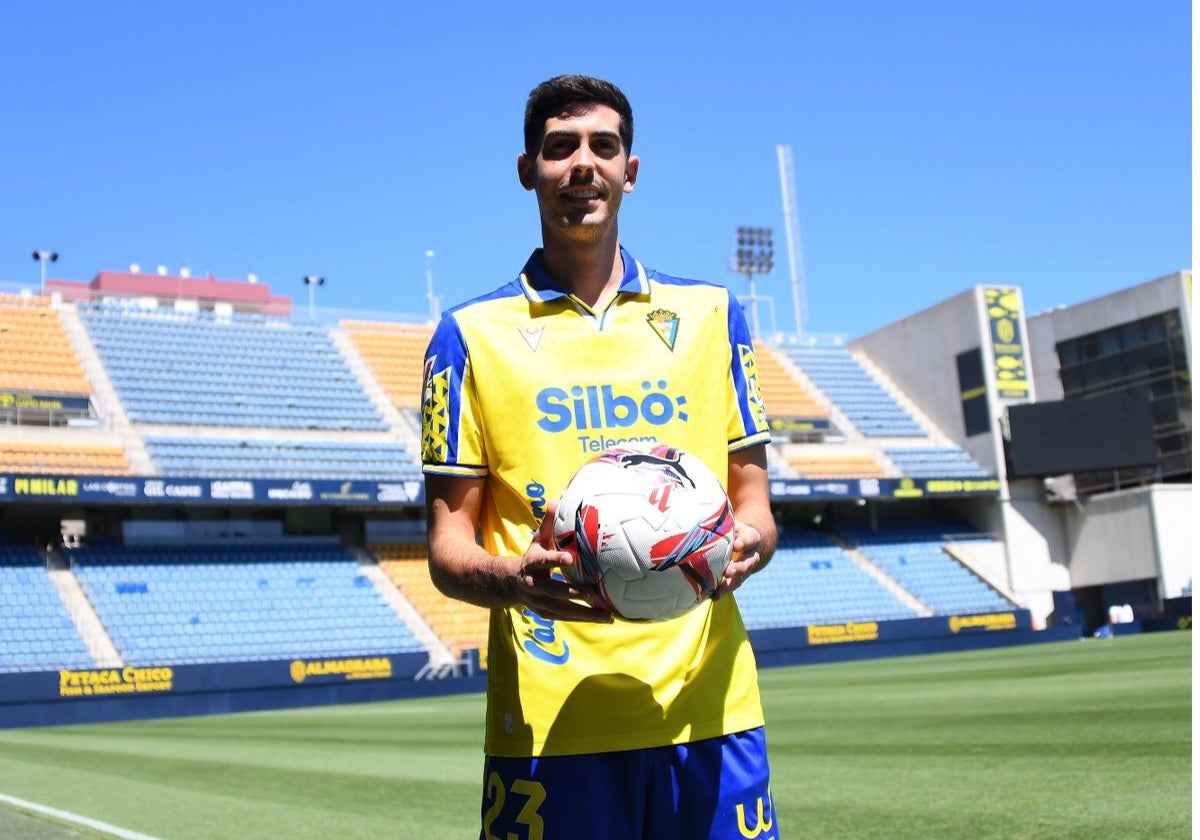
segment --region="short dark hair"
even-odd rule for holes
[[[558,76],[541,83],[530,92],[526,106],[524,121],[525,154],[534,157],[543,138],[546,121],[550,118],[565,113],[577,113],[595,105],[605,105],[616,111],[620,117],[619,132],[626,154],[631,153],[633,138],[633,114],[629,101],[620,89],[611,82],[583,75],[569,74]]]

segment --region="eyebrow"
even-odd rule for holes
[[[584,132],[562,129],[558,129],[544,133],[543,142],[553,139],[562,138],[574,138],[580,136]],[[620,141],[620,136],[619,132],[610,130],[600,130],[591,133],[590,137],[612,139]]]

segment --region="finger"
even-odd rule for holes
[[[536,591],[537,595],[558,598],[579,597],[588,590],[581,581],[571,577],[555,574],[557,567],[535,568],[526,567],[522,571],[522,579],[528,588]]]
[[[755,573],[760,567],[761,557],[756,551],[740,555],[735,562],[729,564],[727,568],[726,574],[730,576],[736,575],[744,579]]]
[[[749,575],[754,568],[760,556],[756,553],[745,554],[730,562],[726,567],[724,577],[745,577]]]
[[[744,577],[739,576],[734,578],[726,578],[717,586],[712,595],[712,600],[716,601],[738,589],[744,581]]]
[[[757,530],[753,529],[748,530],[735,533],[733,544],[733,548],[735,552],[743,552],[749,550],[756,550],[761,540],[761,536]]]
[[[751,574],[758,557],[757,553],[729,562],[721,581],[713,592],[712,599],[715,601],[739,588]]]
[[[609,614],[608,605],[593,586],[583,581],[560,575],[545,569],[530,570],[521,577],[526,589],[522,600],[544,617],[568,617],[572,620],[604,621],[603,617],[594,613]]]
[[[544,548],[549,548],[553,547],[553,518],[547,514],[541,521],[534,537],[534,543]]]
[[[552,541],[549,545],[541,545],[539,541],[540,536],[536,536],[524,554],[524,563],[543,567],[564,564],[574,564],[576,553],[573,546],[555,547]]]

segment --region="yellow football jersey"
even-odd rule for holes
[[[702,459],[724,480],[729,452],[769,441],[766,414],[758,388],[752,342],[742,310],[725,287],[648,272],[623,249],[624,277],[618,296],[600,313],[562,290],[548,275],[536,250],[517,279],[494,292],[447,311],[437,328],[424,359],[423,472],[486,479],[480,530],[483,546],[492,554],[517,557],[527,549],[549,502],[555,501],[579,466],[609,446],[632,440],[652,440],[683,449]],[[728,597],[667,622],[596,624],[547,620],[526,609],[492,610],[488,656],[488,699],[485,751],[496,756],[554,755],[633,749],[712,737],[763,725],[755,662],[736,602]]]

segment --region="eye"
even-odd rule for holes
[[[554,136],[547,139],[543,146],[542,155],[548,159],[560,159],[569,155],[577,147],[577,141],[572,138],[564,136]]]

